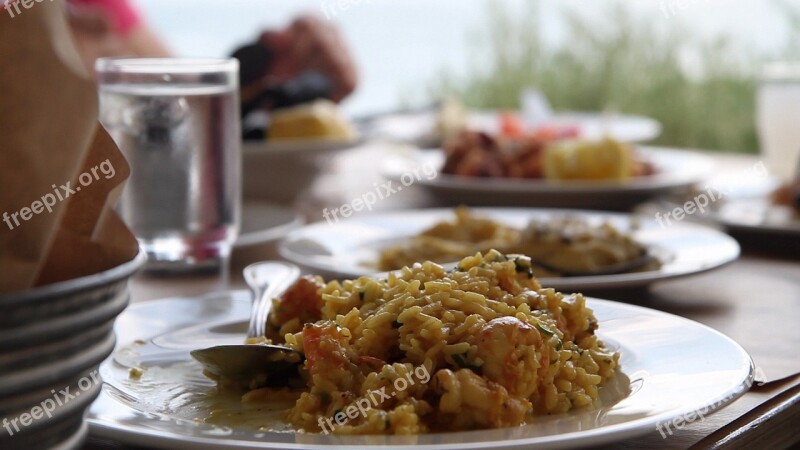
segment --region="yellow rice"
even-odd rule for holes
[[[354,280],[328,282],[317,293],[321,299],[320,320],[310,324],[291,319],[275,325],[275,335],[284,337],[286,345],[306,354],[307,387],[288,414],[288,421],[308,432],[321,432],[320,424],[381,387],[393,397],[335,426],[332,432],[346,434],[402,434],[515,426],[529,421],[532,415],[560,413],[596,405],[599,387],[616,372],[619,355],[606,349],[594,334],[597,322],[581,294],[566,295],[541,287],[533,276],[528,257],[502,254],[494,250],[462,259],[457,268],[449,272],[431,261],[407,267],[383,280],[365,277]],[[398,377],[417,381],[400,392],[394,386]],[[431,376],[426,384],[413,376],[423,368]]]

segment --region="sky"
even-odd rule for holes
[[[470,68],[470,37],[485,24],[485,15],[492,2],[481,0],[308,0],[136,0],[148,20],[173,50],[180,56],[226,56],[239,44],[253,40],[261,29],[285,26],[299,12],[312,11],[339,24],[358,64],[361,78],[358,91],[344,103],[345,111],[355,115],[388,110],[407,103],[420,103],[430,82],[444,69],[459,73]],[[787,31],[777,9],[766,6],[765,0],[627,0],[623,4],[634,12],[638,20],[647,21],[658,27],[682,26],[708,39],[724,34],[764,52],[776,51],[786,39]],[[598,26],[613,26],[601,12],[620,0],[539,0],[541,14],[545,19],[543,32],[552,42],[567,39],[558,18],[560,8],[567,8],[598,20]],[[497,0],[519,9],[525,0]],[[800,8],[800,0],[783,0],[787,3]]]

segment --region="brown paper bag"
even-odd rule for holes
[[[109,136],[98,126],[96,87],[84,69],[72,43],[61,1],[36,3],[13,17],[0,8],[0,215],[0,293],[12,292],[43,284],[98,272],[132,259],[138,248],[134,238],[111,209],[129,173],[127,164]],[[108,178],[101,169],[101,163],[107,169],[110,164],[116,173]]]

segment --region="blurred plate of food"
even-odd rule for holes
[[[756,176],[751,173],[744,172],[736,176],[720,178],[686,194],[673,196],[643,205],[638,210],[659,213],[664,217],[669,213],[673,218],[676,212],[684,211],[686,218],[708,222],[723,226],[730,232],[739,235],[768,236],[778,238],[797,238],[800,234],[800,181],[781,183],[776,179],[766,176]]]
[[[463,130],[447,142],[445,148],[428,151],[409,149],[394,152],[383,162],[382,173],[389,180],[403,181],[403,176],[421,167],[438,167],[437,176],[415,181],[418,185],[449,202],[488,205],[535,206],[601,209],[605,208],[624,209],[658,195],[687,189],[710,175],[714,166],[713,159],[696,152],[652,147],[635,147],[610,138],[595,140],[579,140],[538,133],[503,133],[492,135],[480,131]]]
[[[776,236],[800,237],[800,211],[793,207],[773,203],[768,199],[742,199],[724,203],[710,211],[710,218],[734,233],[747,233],[768,234]]]
[[[776,236],[800,237],[800,178],[795,180],[782,183],[775,179],[769,178],[765,182],[766,191],[755,197],[734,198],[729,201],[724,201],[716,208],[711,208],[711,215],[718,222],[734,232],[743,232],[761,234],[768,234]]]
[[[521,112],[496,110],[468,110],[455,101],[446,100],[429,108],[377,115],[359,120],[359,127],[363,133],[377,139],[382,139],[415,145],[423,148],[440,147],[448,136],[465,128],[478,130],[494,134],[508,125],[510,116],[523,121]],[[548,112],[545,116],[537,120],[531,128],[543,134],[564,134],[583,139],[597,139],[608,136],[621,141],[631,143],[651,141],[661,134],[661,126],[659,122],[648,117],[608,112],[561,112],[552,114]]]
[[[338,153],[360,145],[364,142],[350,122],[331,101],[318,100],[312,103],[276,110],[259,122],[259,113],[254,113],[259,126],[267,127],[263,133],[249,136],[243,142],[243,197],[290,204],[321,175],[326,172],[331,158]]]
[[[279,245],[281,255],[291,261],[312,270],[335,276],[353,277],[399,268],[416,260],[431,260],[442,264],[455,262],[465,256],[493,249],[509,254],[525,254],[533,260],[533,272],[544,286],[567,290],[624,288],[648,285],[655,282],[704,272],[734,261],[739,255],[739,244],[724,233],[700,225],[679,223],[666,227],[652,219],[630,215],[572,210],[497,208],[454,209],[444,208],[362,215],[347,220],[314,223],[292,231]]]

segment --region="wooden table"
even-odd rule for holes
[[[655,429],[644,436],[604,448],[629,449],[742,448],[783,448],[800,443],[800,307],[800,243],[783,240],[765,240],[761,237],[741,236],[743,254],[739,260],[719,270],[688,278],[659,283],[647,289],[588,293],[592,296],[624,301],[677,314],[711,326],[737,341],[750,353],[767,384],[756,386],[729,406],[705,418],[688,424],[665,437]],[[309,220],[321,220],[322,208],[338,206],[370,190],[381,179],[376,164],[383,149],[377,144],[354,150],[336,160],[330,174],[319,180],[297,205],[298,211]],[[216,277],[175,279],[138,276],[132,285],[134,302],[177,295],[196,295],[221,287]],[[420,188],[410,188],[379,203],[378,210],[441,206]],[[242,266],[256,259],[279,258],[272,243],[254,251],[250,249],[246,254],[234,254],[233,273],[239,273]],[[756,157],[721,155],[713,155],[724,172],[737,171],[757,163]],[[127,448],[116,443],[89,441],[86,449]],[[243,287],[241,278],[234,275],[230,285],[235,288]]]

